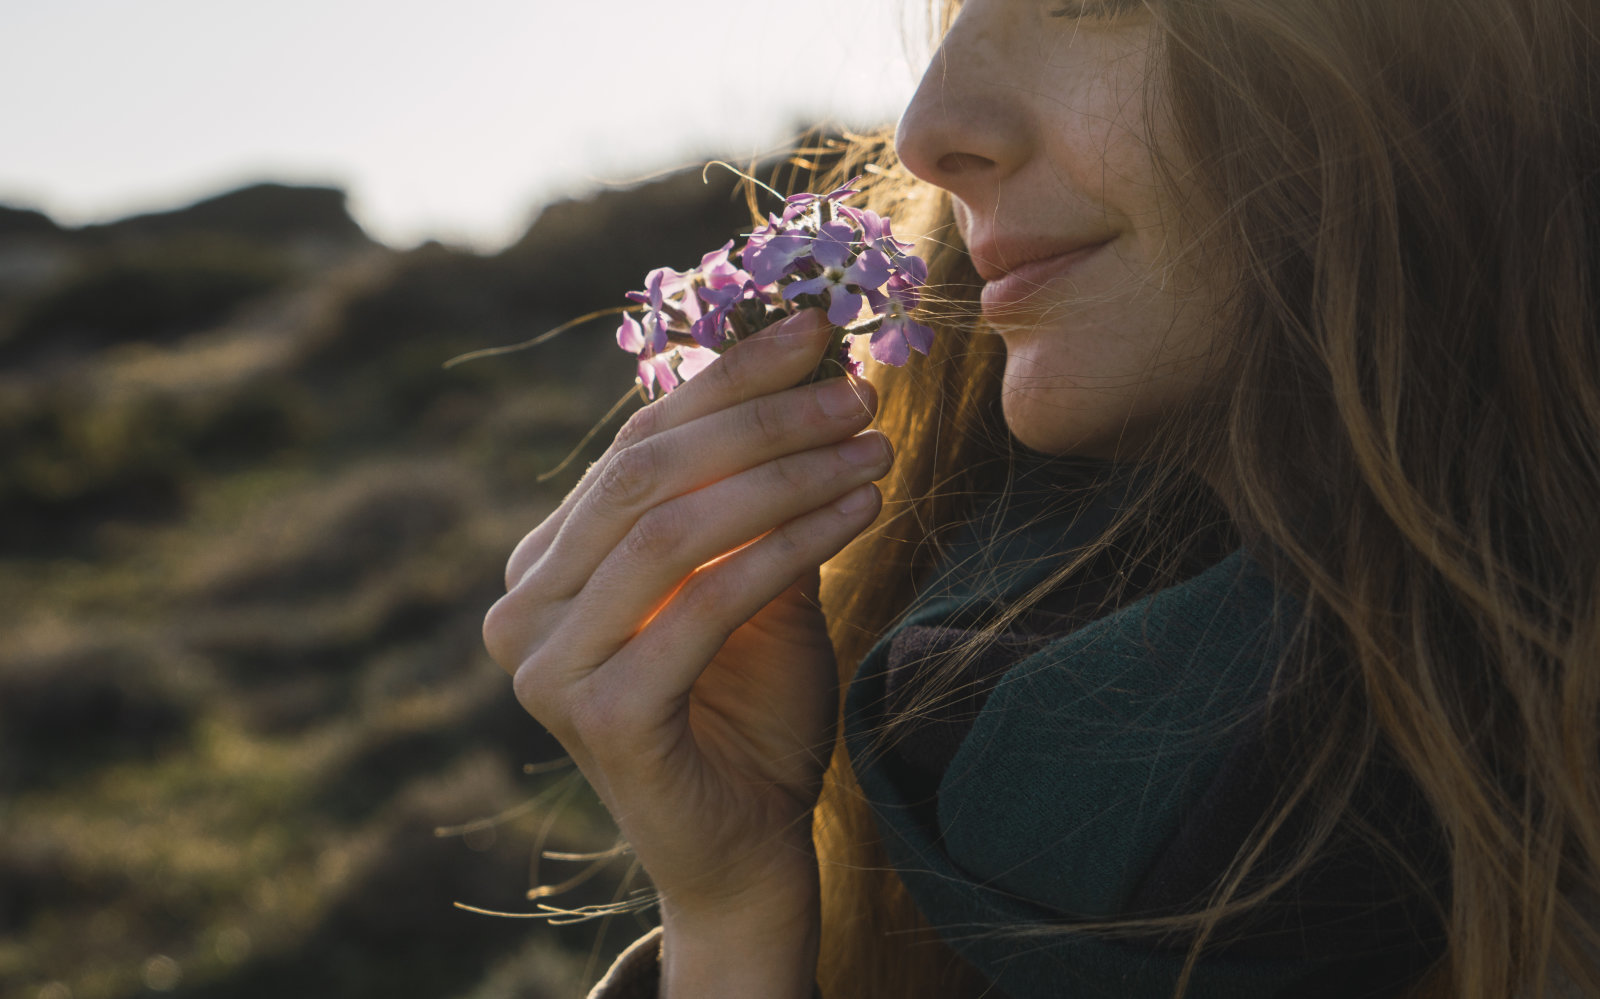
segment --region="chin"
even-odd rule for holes
[[[1017,442],[1030,449],[1044,454],[1104,458],[1113,457],[1115,436],[1108,440],[1104,431],[1057,402],[1048,402],[1024,393],[1006,392],[1002,400],[1004,418],[1011,433]]]

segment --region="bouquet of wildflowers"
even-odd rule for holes
[[[626,313],[616,335],[620,346],[637,357],[639,383],[648,396],[669,391],[701,370],[734,343],[804,308],[823,308],[837,333],[818,375],[845,370],[861,373],[849,350],[854,336],[870,336],[870,352],[875,361],[903,365],[912,349],[927,354],[933,330],[911,317],[927,277],[927,264],[892,234],[890,220],[872,211],[842,204],[855,190],[859,176],[829,194],[799,193],[786,198],[782,214],[773,214],[736,250],[733,239],[703,257],[698,267],[686,272],[660,267],[647,274],[644,290],[626,295],[640,306],[640,319]]]

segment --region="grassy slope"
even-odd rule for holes
[[[62,290],[124,286],[94,278],[98,266],[127,281],[129,252],[88,256],[69,277],[0,302],[0,347],[17,359],[0,374],[0,708],[0,995],[107,999],[162,989],[186,996],[573,996],[640,925],[630,916],[598,939],[594,924],[560,928],[462,913],[451,902],[526,911],[529,880],[558,881],[573,871],[568,862],[529,871],[536,843],[567,851],[607,845],[611,834],[586,790],[561,773],[525,775],[522,765],[557,757],[559,751],[515,703],[505,678],[482,651],[477,629],[510,548],[573,480],[537,481],[616,400],[632,376],[605,323],[537,351],[442,371],[440,362],[460,351],[518,338],[615,299],[654,263],[689,264],[682,251],[617,246],[629,209],[613,202],[587,227],[573,208],[499,259],[425,247],[407,255],[369,247],[316,266],[289,262],[270,288],[254,286],[217,321],[217,295],[201,295],[206,321],[131,333]],[[709,249],[735,230],[743,209],[693,179],[634,196],[633,206],[686,245]],[[569,905],[607,901],[618,891],[623,862],[558,900]],[[48,300],[54,314],[80,317],[53,352],[21,338],[53,335],[28,303]],[[512,810],[505,821],[442,837],[435,830]],[[159,272],[163,243],[139,247],[141,266]]]

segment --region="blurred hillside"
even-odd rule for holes
[[[578,315],[613,305],[655,265],[687,266],[749,224],[743,200],[720,174],[704,185],[697,171],[546,210],[519,243],[492,257],[431,245],[400,253],[370,241],[349,216],[340,190],[258,185],[167,212],[69,230],[30,210],[0,208],[0,631],[0,990],[0,995],[47,999],[108,999],[157,991],[180,996],[527,997],[580,995],[600,963],[640,931],[636,920],[563,927],[463,913],[450,903],[527,912],[529,881],[560,882],[583,865],[548,861],[530,871],[536,846],[569,851],[608,845],[611,833],[585,790],[564,772],[523,772],[560,752],[516,704],[505,677],[482,653],[478,629],[513,543],[551,508],[575,475],[538,482],[630,387],[633,371],[604,320],[532,351],[443,369],[445,359],[476,348],[519,341]],[[567,906],[610,901],[621,889],[622,864],[555,900]]]

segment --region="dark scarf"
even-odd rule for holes
[[[888,713],[904,711],[929,665],[968,646],[973,629],[1049,574],[1062,556],[1099,532],[1122,495],[1115,489],[1073,514],[1044,515],[1028,503],[1011,503],[978,520],[909,614],[864,660],[846,699],[846,739],[861,787],[872,804],[887,850],[921,911],[958,951],[1011,999],[1066,996],[1166,999],[1172,995],[1190,942],[1183,934],[1072,932],[1072,922],[1198,910],[1279,790],[1283,747],[1314,734],[1281,732],[1264,723],[1267,693],[1299,609],[1243,550],[1231,552],[1188,579],[1085,623],[1083,594],[1062,593],[968,664],[958,690],[892,744],[874,739]],[[1312,866],[1265,905],[1227,923],[1195,968],[1187,996],[1224,998],[1390,996],[1438,957],[1443,935],[1435,916],[1389,856],[1356,836],[1335,837]],[[1438,875],[1441,855],[1413,789],[1397,772],[1374,772],[1350,811],[1389,836],[1407,862]]]

